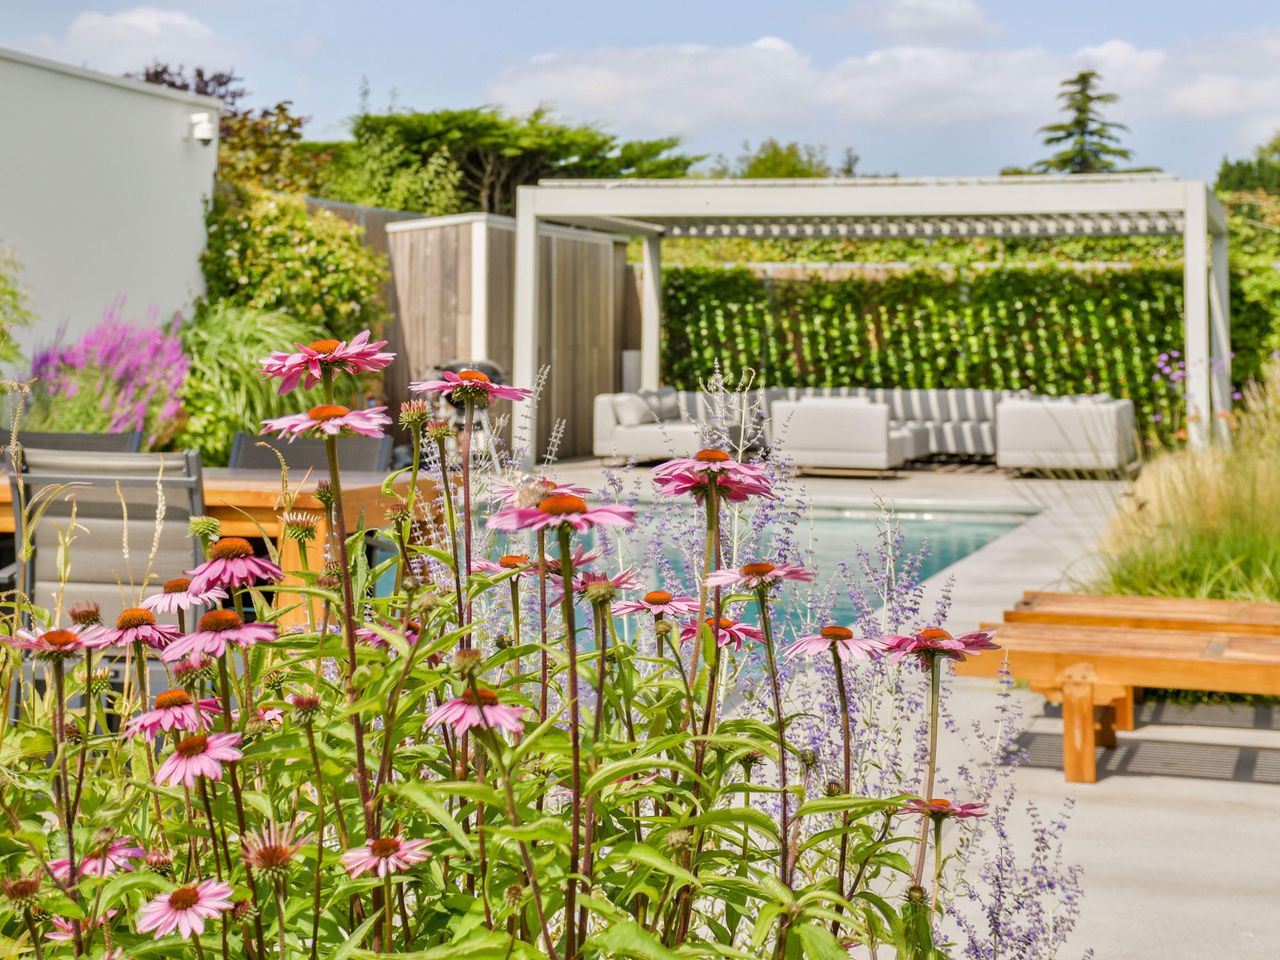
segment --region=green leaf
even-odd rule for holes
[[[649,845],[641,843],[628,841],[614,845],[604,862],[607,863],[622,859],[646,865],[675,878],[685,884],[693,886],[700,885],[692,873],[676,864]]]
[[[790,927],[789,935],[795,935],[799,940],[805,957],[811,960],[848,960],[849,954],[825,927],[813,923]]]
[[[601,950],[609,951],[618,956],[637,958],[637,960],[684,960],[680,956],[665,946],[650,933],[632,920],[622,920],[595,934],[588,939],[587,944]]]

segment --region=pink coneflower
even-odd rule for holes
[[[181,783],[188,787],[194,786],[197,777],[202,776],[215,781],[220,780],[222,775],[222,763],[238,761],[244,755],[235,747],[242,741],[239,733],[215,733],[211,734],[194,734],[178,742],[172,755],[166,759],[156,772],[155,781],[160,784],[174,786]]]
[[[484,729],[504,729],[516,733],[523,732],[524,726],[522,719],[524,708],[500,704],[497,691],[485,688],[463,690],[461,695],[438,708],[427,720],[428,725],[448,724],[457,736],[461,736],[474,727]]]
[[[610,504],[591,508],[581,497],[572,494],[552,495],[544,498],[535,508],[508,507],[494,514],[488,521],[488,528],[506,531],[513,531],[525,529],[535,530],[555,528],[567,523],[580,533],[597,526],[631,527],[634,521],[635,511],[628,507]]]
[[[210,547],[208,560],[189,572],[192,580],[189,589],[192,593],[203,594],[215,588],[230,590],[255,583],[260,580],[277,583],[284,579],[283,571],[274,563],[267,559],[253,556],[253,547],[247,540],[237,537],[222,537]]]
[[[238,614],[231,610],[220,609],[211,611],[200,618],[196,630],[172,644],[160,655],[165,662],[174,662],[193,655],[202,655],[216,658],[222,656],[231,643],[243,648],[247,648],[261,642],[269,642],[277,638],[277,627],[273,624],[260,622],[246,623]]]
[[[482,573],[501,574],[516,571],[515,578],[522,578],[532,571],[532,564],[528,554],[513,554],[500,557],[496,562],[485,558],[475,558],[472,565],[474,570]]]
[[[266,377],[280,377],[279,395],[290,392],[302,381],[304,389],[309,389],[322,381],[325,369],[355,373],[366,373],[383,369],[394,360],[395,353],[380,351],[387,341],[369,342],[370,331],[363,331],[349,342],[330,339],[319,340],[307,345],[296,344],[298,352],[292,353],[275,351],[261,361],[261,371]]]
[[[248,832],[242,840],[245,859],[251,868],[269,880],[281,879],[292,864],[295,853],[309,841],[297,836],[298,826],[295,822],[282,826],[273,823],[263,829]]]
[[[415,393],[432,393],[452,398],[456,402],[470,402],[483,406],[493,399],[524,400],[532,394],[532,390],[494,383],[484,373],[473,370],[463,370],[457,373],[446,371],[442,374],[443,379],[410,383],[409,390]]]
[[[494,488],[491,496],[496,502],[522,507],[533,507],[548,496],[555,495],[573,495],[586,498],[591,492],[589,488],[579,486],[558,484],[549,478],[527,477],[517,482],[500,485]]]
[[[705,625],[713,629],[717,645],[723,647],[732,644],[736,651],[740,651],[745,641],[763,642],[764,634],[758,628],[723,617],[717,622],[715,617],[709,617],[704,621]],[[696,639],[700,628],[696,623],[689,623],[682,627],[680,637],[682,643]]]
[[[631,569],[612,576],[607,574],[589,571],[578,573],[574,578],[574,592],[593,604],[610,603],[623,591],[640,589],[643,585]],[[555,603],[562,599],[563,578],[558,578],[560,595],[555,598]]]
[[[232,909],[232,889],[230,885],[217,880],[203,880],[192,886],[185,886],[157,897],[141,907],[137,929],[139,933],[155,932],[159,936],[165,936],[177,930],[183,938],[203,935],[206,920],[213,920],[221,913]]]
[[[364,846],[351,849],[341,855],[340,860],[352,879],[372,870],[381,879],[394,873],[406,870],[425,860],[430,856],[426,849],[429,845],[428,840],[407,840],[394,836],[375,839]]]
[[[856,637],[850,629],[837,625],[829,625],[821,628],[818,633],[801,637],[784,651],[784,656],[789,660],[801,655],[809,656],[828,652],[834,648],[842,661],[846,662],[851,658],[869,661],[889,648],[885,639]]]
[[[301,436],[328,436],[333,437],[353,434],[376,438],[382,437],[391,420],[385,414],[386,406],[380,406],[353,410],[339,404],[321,404],[304,413],[264,420],[261,434],[277,433],[291,441]]]
[[[180,612],[185,612],[193,607],[204,607],[213,606],[228,597],[227,593],[217,586],[199,595],[190,590],[191,582],[190,578],[176,578],[167,581],[163,584],[161,593],[151,595],[143,599],[139,606],[156,614],[173,615]]]
[[[647,592],[640,600],[628,600],[616,604],[613,609],[618,614],[637,613],[647,611],[656,617],[692,613],[696,613],[699,608],[699,602],[696,598],[676,597],[664,589]]]
[[[961,660],[984,651],[999,649],[998,645],[992,642],[993,633],[988,631],[977,631],[954,638],[949,632],[938,628],[928,628],[912,636],[891,636],[884,638],[888,646],[890,660],[896,662],[908,656],[916,656],[923,667],[937,658]]]
[[[175,640],[181,636],[179,629],[171,625],[158,624],[154,615],[150,610],[143,608],[131,608],[123,610],[118,618],[114,629],[104,631],[102,637],[107,645],[130,646],[136,641],[154,649],[164,650]]]
[[[216,717],[221,711],[216,700],[193,701],[191,695],[183,690],[169,690],[155,696],[153,709],[132,718],[125,724],[124,737],[144,736],[147,741],[152,741],[159,733],[174,731],[187,732],[200,730],[204,726],[203,721],[204,716]]]
[[[144,858],[148,852],[134,843],[131,837],[120,837],[85,853],[83,857],[76,865],[79,877],[91,876],[102,877],[112,876],[118,872],[131,872],[134,868],[130,860]],[[59,881],[66,882],[70,880],[70,865],[68,859],[62,858],[48,862],[50,870]]]
[[[714,571],[706,577],[705,585],[709,587],[727,587],[739,586],[754,590],[786,581],[809,582],[815,578],[815,574],[796,564],[782,564],[776,565],[765,562],[753,562],[736,569],[725,569]]]
[[[35,635],[23,630],[17,630],[15,637],[5,633],[0,640],[19,650],[32,653],[39,659],[54,660],[77,656],[87,649],[95,649],[108,643],[104,633],[98,628],[90,627],[83,631],[75,627],[67,629],[54,629]]]
[[[415,645],[418,641],[422,625],[417,620],[410,620],[405,624],[383,620],[378,623],[382,628],[393,633],[401,633],[405,640],[410,646]],[[355,630],[356,639],[375,647],[389,647],[388,641],[372,627],[362,627]]]
[[[672,460],[653,468],[653,481],[662,493],[673,496],[693,493],[697,502],[701,503],[708,488],[714,484],[720,497],[731,502],[743,502],[754,495],[776,500],[764,469],[761,465],[740,463],[724,451],[709,449],[699,451],[693,457]]]
[[[987,815],[986,803],[968,803],[954,804],[950,800],[934,798],[929,800],[913,799],[900,809],[900,813],[914,814],[939,819],[962,819],[983,817]]]

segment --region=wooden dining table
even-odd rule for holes
[[[298,543],[282,536],[281,514],[285,505],[286,492],[283,488],[279,469],[206,468],[201,472],[205,513],[219,520],[222,536],[271,539],[279,550],[279,564],[286,573],[285,587],[300,584],[301,557]],[[344,513],[348,531],[383,526],[410,486],[406,479],[395,484],[389,493],[383,493],[384,473],[369,471],[343,471],[340,475]],[[323,549],[329,535],[323,505],[315,494],[320,481],[328,479],[327,471],[306,472],[294,469],[289,472],[290,511],[310,515],[317,524],[316,536],[308,550],[309,567],[317,571],[323,562]],[[11,487],[7,475],[0,471],[0,534],[15,532]],[[307,611],[304,603],[280,617],[281,625],[290,626],[306,623]],[[419,495],[429,502],[435,498],[436,485],[429,478],[419,478]]]

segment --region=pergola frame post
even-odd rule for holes
[[[642,390],[657,390],[660,384],[661,287],[661,234],[648,234],[643,237],[643,266],[641,306],[641,339],[640,384]]]
[[[543,221],[643,237],[644,280],[641,295],[641,386],[651,390],[660,384],[661,300],[660,237],[883,237],[997,236],[1016,237],[1182,235],[1184,242],[1184,360],[1189,443],[1197,448],[1208,444],[1215,433],[1224,438],[1231,402],[1229,301],[1226,214],[1203,181],[1182,181],[1166,175],[1079,175],[944,179],[860,178],[837,180],[551,180],[518,189],[515,310],[515,383],[530,385],[536,379],[539,341],[538,224]]]
[[[540,274],[537,202],[539,188],[523,186],[517,189],[513,347],[513,383],[531,388],[537,380],[540,337]],[[538,397],[534,395],[527,400],[522,414],[530,425],[529,436],[521,439],[518,429],[514,434],[517,441],[524,440],[528,447],[514,451],[526,466],[535,463],[538,455],[537,416]]]

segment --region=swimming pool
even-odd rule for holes
[[[902,536],[901,556],[918,555],[927,544],[927,551],[919,562],[919,579],[923,581],[947,569],[961,559],[1016,528],[1031,515],[1032,511],[983,511],[934,507],[894,510],[893,521]],[[820,583],[836,578],[842,562],[858,582],[861,569],[858,559],[859,548],[875,557],[884,519],[882,511],[868,507],[817,505],[809,507],[804,518],[789,531],[790,537],[807,555],[806,566],[818,573]],[[856,618],[853,602],[843,589],[837,592],[833,618],[839,622],[849,622]],[[769,542],[779,531],[766,531],[759,544],[763,555],[770,555]],[[669,512],[656,521],[661,526],[670,525],[674,519]],[[651,588],[662,587],[656,576],[646,577]],[[667,557],[678,566],[676,553],[667,549]],[[745,619],[755,619],[751,611],[743,610]],[[740,554],[739,562],[753,558]],[[693,507],[678,507],[681,512]]]

